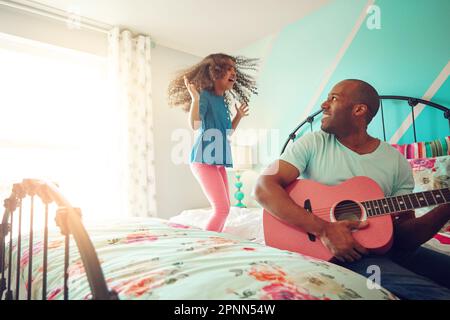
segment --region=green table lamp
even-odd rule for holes
[[[251,146],[236,145],[232,145],[233,165],[233,170],[235,173],[236,182],[234,184],[237,190],[234,194],[234,197],[238,202],[234,205],[235,207],[246,208],[246,205],[242,201],[244,198],[244,194],[241,190],[243,186],[243,182],[240,180],[242,176],[242,172],[246,170],[250,170],[253,165],[252,150]]]

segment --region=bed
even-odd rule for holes
[[[207,300],[274,299],[306,299],[311,300],[346,299],[394,299],[386,290],[369,290],[366,285],[366,280],[342,268],[287,252],[268,247],[231,235],[206,232],[200,229],[156,219],[127,219],[112,224],[93,226],[88,229],[92,241],[98,254],[108,288],[116,292],[121,299]],[[84,267],[81,260],[75,256],[68,270],[70,293],[70,299],[88,299],[92,298],[85,276]],[[51,237],[49,254],[54,265],[61,264],[64,258],[62,241]],[[42,269],[37,262],[32,271],[35,275],[31,299],[41,297]],[[48,269],[48,283],[62,283],[63,275],[55,269]],[[49,287],[48,299],[63,299],[63,286]],[[39,260],[42,256],[42,248],[38,245],[34,250],[35,258]],[[26,268],[27,260],[20,262]]]
[[[156,218],[123,219],[100,224],[91,224],[86,227],[89,237],[81,225],[76,228],[75,224],[81,221],[77,212],[73,210],[67,218],[65,230],[49,227],[47,238],[35,228],[32,233],[21,234],[22,249],[18,250],[19,240],[9,240],[3,253],[7,253],[8,258],[2,273],[6,289],[4,299],[71,299],[75,300],[94,299],[149,299],[184,300],[299,299],[318,300],[341,299],[396,299],[385,289],[369,290],[364,278],[340,267],[286,251],[271,248],[235,235],[203,231],[199,228]],[[74,234],[73,240],[66,244],[67,234]],[[28,249],[29,238],[33,238],[33,250]],[[67,255],[66,245],[71,254]]]
[[[84,300],[88,299],[111,300],[119,299],[212,300],[329,300],[333,299],[392,300],[395,296],[383,288],[372,288],[364,277],[333,264],[298,254],[265,246],[262,235],[261,212],[259,208],[237,209],[233,208],[224,233],[203,231],[201,227],[209,213],[208,209],[186,212],[167,220],[152,218],[122,219],[95,224],[82,224],[82,210],[72,206],[54,183],[27,179],[14,184],[10,195],[5,202],[5,211],[0,228],[0,299]],[[428,243],[445,251],[446,234],[442,233],[442,238],[434,238],[438,243]],[[442,107],[445,113],[448,120],[449,109]],[[242,221],[251,222],[249,226],[242,226]],[[305,123],[311,123],[315,116],[308,118]],[[42,212],[36,212],[40,205]]]

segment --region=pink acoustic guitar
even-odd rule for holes
[[[369,220],[369,227],[358,230],[353,233],[355,239],[372,253],[382,254],[390,249],[393,239],[393,224],[390,214],[450,202],[450,189],[446,188],[400,196],[385,198],[381,189],[377,183],[368,177],[355,177],[335,186],[328,186],[309,180],[297,180],[288,186],[286,190],[295,203],[303,207],[313,214],[325,220],[334,222],[344,220]],[[319,238],[305,232],[300,228],[284,223],[264,209],[263,214],[264,233],[266,244],[270,246],[299,253],[328,261],[333,260],[333,254],[324,246]]]

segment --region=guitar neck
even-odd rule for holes
[[[434,190],[421,192],[373,200],[361,202],[361,204],[365,207],[368,217],[384,215],[412,210],[420,208],[449,203],[450,201],[450,189],[448,188]]]

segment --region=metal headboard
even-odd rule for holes
[[[34,197],[38,196],[44,205],[45,211],[43,270],[42,300],[47,300],[47,286],[48,218],[49,204],[56,202],[57,208],[55,221],[65,238],[64,265],[64,299],[69,300],[68,276],[69,258],[69,248],[70,234],[74,238],[80,254],[92,294],[92,299],[99,300],[115,300],[119,298],[115,292],[108,289],[95,249],[81,221],[81,212],[78,208],[74,208],[70,203],[60,192],[55,184],[38,180],[26,179],[22,182],[14,184],[10,197],[5,200],[5,211],[0,226],[0,300],[19,300],[19,286],[21,239],[22,202],[27,195],[31,199],[28,260],[28,275],[27,300],[31,300],[32,281],[33,237]],[[15,289],[12,279],[13,221],[18,215],[18,226],[17,242],[18,250],[16,270],[16,280]],[[8,234],[9,238],[8,253],[5,247]],[[8,255],[8,265],[6,262]],[[8,274],[4,274],[6,269]]]
[[[407,101],[409,106],[411,107],[412,123],[414,135],[414,141],[417,142],[416,129],[414,109],[419,103],[423,104],[428,105],[443,112],[444,118],[448,120],[450,130],[450,109],[446,107],[436,103],[418,98],[403,96],[386,95],[382,95],[380,98],[380,109],[382,121],[384,141],[386,141],[386,136],[383,105],[383,100],[402,100]],[[283,154],[290,141],[294,141],[297,136],[297,132],[305,125],[309,122],[311,131],[313,131],[313,123],[316,116],[324,111],[320,109],[308,117],[302,122],[290,133],[288,138],[282,148],[281,154]]]

